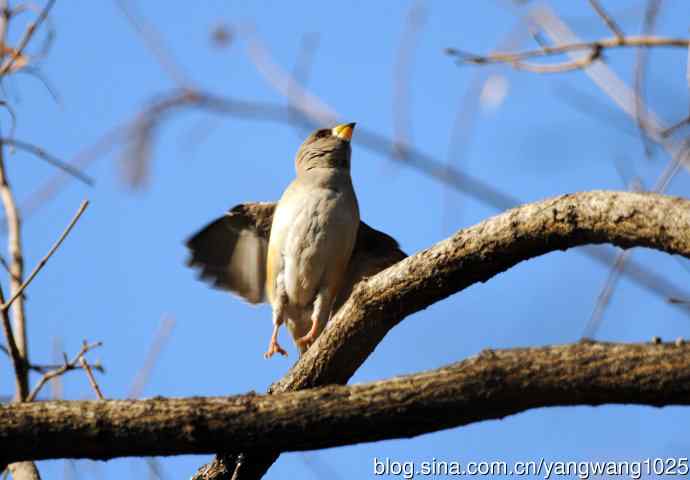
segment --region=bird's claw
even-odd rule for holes
[[[289,354],[276,342],[278,341],[271,341],[269,345],[268,349],[264,354],[264,358],[267,359],[271,358],[274,354],[278,353],[282,355],[282,356],[286,356]]]
[[[298,345],[306,350],[307,349],[313,344],[317,336],[315,333],[310,331],[310,332],[296,340],[296,342]]]

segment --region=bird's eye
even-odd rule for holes
[[[331,131],[327,129],[321,129],[316,132],[316,138],[323,138],[329,136],[331,133]]]

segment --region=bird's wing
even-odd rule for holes
[[[192,253],[187,265],[200,268],[202,279],[210,281],[214,287],[232,291],[251,303],[265,302],[266,254],[275,203],[248,203],[235,206],[223,216],[212,222],[189,239],[186,244]]]
[[[337,311],[349,297],[353,289],[363,280],[374,275],[400,261],[407,256],[399,247],[398,242],[392,237],[371,227],[364,222],[360,221],[357,237],[344,282],[333,306],[333,312]]]
[[[271,226],[276,203],[249,203],[238,205],[222,217],[211,223],[187,241],[187,245],[192,254],[187,264],[201,269],[201,277],[212,282],[215,287],[236,293],[252,303],[265,302],[266,255]],[[334,312],[346,301],[355,286],[366,277],[372,276],[406,257],[405,253],[401,251],[396,240],[388,235],[360,222],[356,241],[343,285],[334,305]]]

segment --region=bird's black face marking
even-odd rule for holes
[[[332,135],[332,133],[330,129],[321,129],[316,131],[313,135],[314,135],[315,139],[318,139],[328,137]]]

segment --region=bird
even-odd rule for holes
[[[316,339],[332,316],[345,302],[358,283],[407,257],[394,238],[371,227],[360,220],[359,208],[350,173],[351,141],[355,124],[349,123],[315,130],[299,147],[295,159],[296,177],[285,190],[278,202],[251,202],[237,205],[190,237],[185,243],[191,254],[187,262],[189,266],[199,269],[201,278],[211,282],[214,287],[232,292],[252,304],[267,302],[271,304],[273,327],[265,357],[288,354],[278,341],[279,329],[285,323],[301,356]]]

